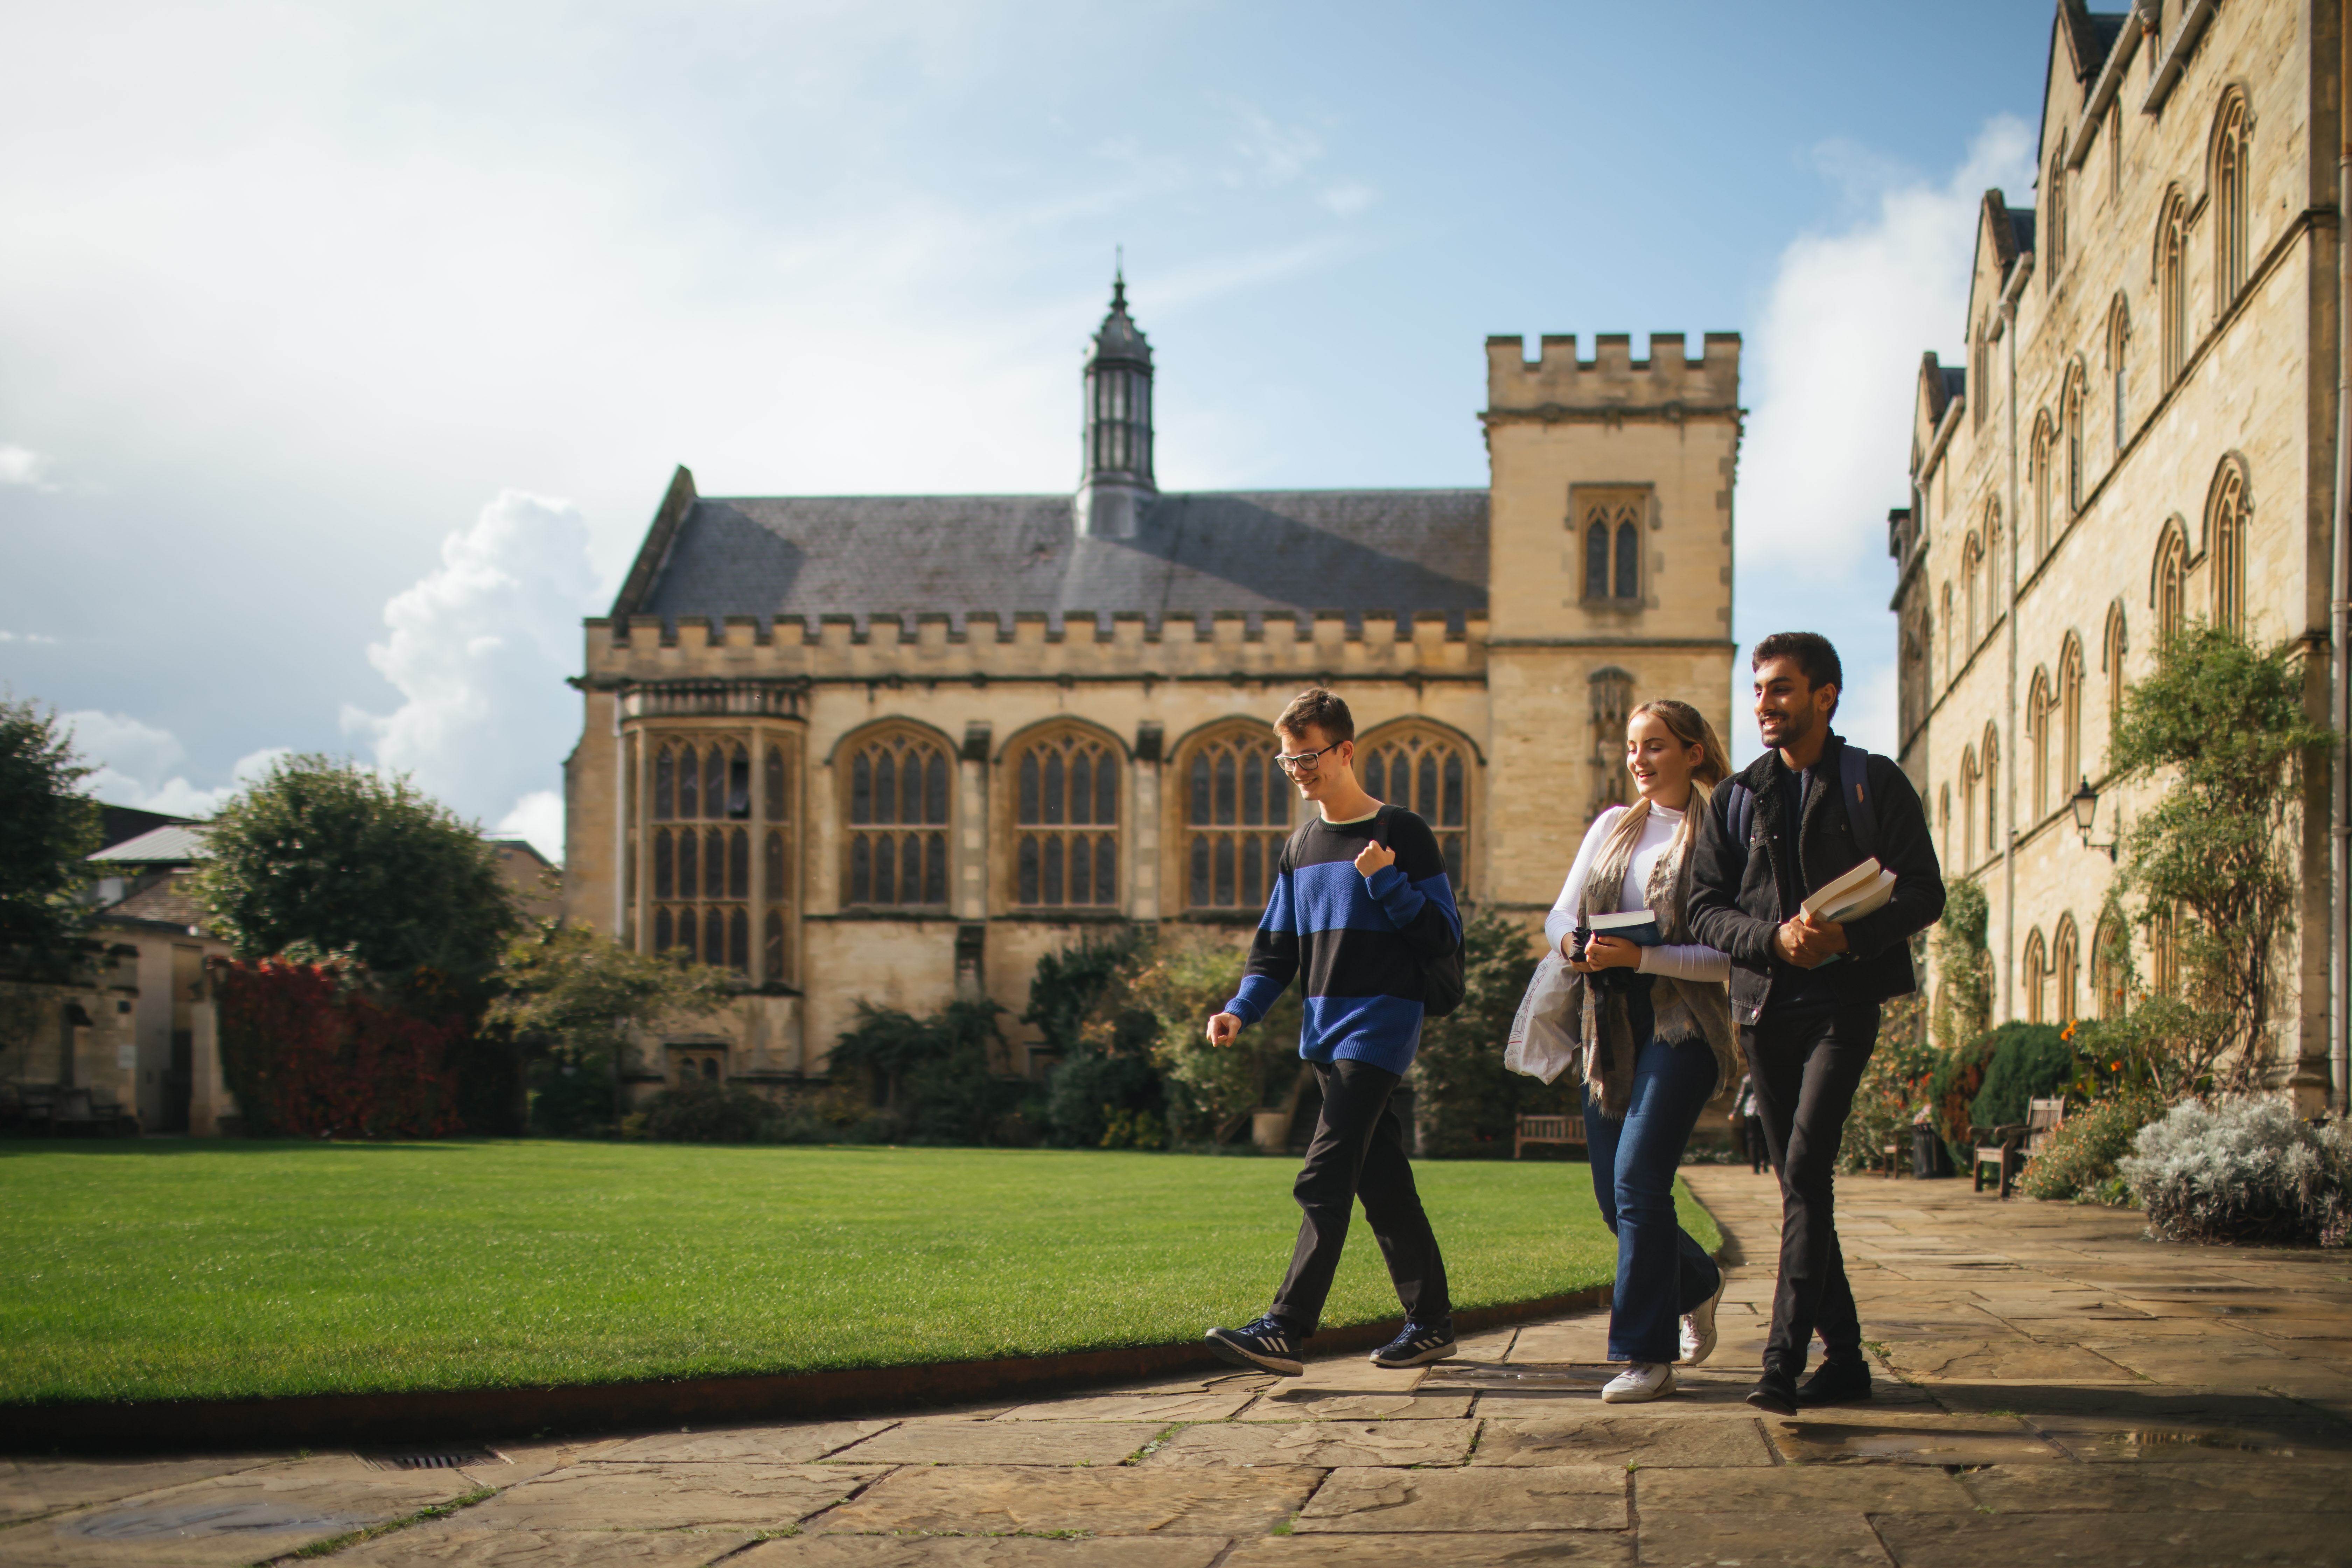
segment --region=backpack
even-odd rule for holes
[[[1866,786],[1866,766],[1871,753],[1849,742],[1842,744],[1840,765],[1841,787],[1847,798],[1847,813],[1856,848],[1864,858],[1874,857],[1875,842],[1874,807]],[[1749,846],[1755,801],[1754,792],[1735,779],[1728,786],[1730,794],[1727,805],[1727,822],[1731,840],[1739,845],[1744,857]]]
[[[1423,1007],[1426,1018],[1444,1018],[1459,1008],[1467,994],[1464,950],[1459,943],[1451,952],[1441,958],[1433,959],[1416,954],[1420,973]],[[1396,808],[1383,805],[1375,818],[1374,838],[1384,849],[1389,847],[1386,827],[1389,812]]]

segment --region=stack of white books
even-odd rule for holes
[[[1810,921],[1844,923],[1877,911],[1889,901],[1897,879],[1895,873],[1883,868],[1875,858],[1868,858],[1816,891],[1801,904],[1801,912]],[[1834,963],[1843,954],[1832,954],[1822,963]]]

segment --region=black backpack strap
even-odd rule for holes
[[[1842,789],[1855,848],[1864,858],[1875,857],[1875,826],[1874,804],[1868,787],[1866,773],[1870,753],[1848,742],[1841,747],[1840,770]]]
[[[1748,852],[1750,839],[1755,802],[1754,793],[1743,783],[1734,780],[1728,784],[1729,795],[1727,806],[1727,825],[1730,840],[1738,847],[1743,861]]]

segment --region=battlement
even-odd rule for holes
[[[1488,365],[1488,420],[1519,418],[1570,419],[1583,416],[1612,417],[1645,414],[1669,418],[1734,415],[1738,405],[1739,334],[1706,332],[1700,359],[1686,358],[1685,333],[1655,332],[1650,336],[1650,359],[1633,358],[1630,333],[1597,333],[1592,360],[1579,359],[1575,334],[1542,336],[1537,361],[1527,362],[1523,336],[1490,336],[1486,341]]]

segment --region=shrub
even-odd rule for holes
[[[1041,955],[1037,963],[1023,1020],[1039,1027],[1045,1048],[1058,1055],[1037,1112],[1045,1132],[1055,1143],[1074,1147],[1159,1147],[1165,1144],[1166,1091],[1150,1055],[1160,1020],[1133,996],[1133,981],[1150,961],[1154,947],[1149,932],[1132,928],[1109,938]],[[1160,1123],[1157,1143],[1139,1143],[1133,1129],[1147,1121]]]
[[[456,1077],[447,1065],[451,1046],[464,1032],[461,1019],[430,1021],[412,1016],[371,993],[355,966],[266,962],[223,965],[216,984],[223,1071],[252,1136],[434,1138],[457,1130]]]
[[[1980,1037],[1942,1051],[1926,1089],[1936,1122],[1944,1138],[1956,1166],[1966,1170],[1974,1152],[1969,1132],[1974,1101],[1983,1084],[1991,1056],[1990,1037]]]
[[[916,1142],[986,1144],[1004,1112],[1013,1108],[1023,1085],[1000,1083],[991,1067],[1003,1043],[995,1018],[1003,1009],[992,1001],[953,1002],[939,1013],[919,1018],[897,1009],[875,1007],[861,999],[856,1025],[839,1037],[830,1058],[833,1072],[865,1076],[876,1087],[884,1121],[898,1135]]]
[[[741,1142],[772,1141],[767,1135],[783,1115],[780,1108],[745,1086],[695,1080],[659,1091],[646,1107],[644,1134],[655,1140],[687,1142]]]
[[[1205,936],[1193,942],[1165,942],[1129,984],[1137,1005],[1148,1010],[1157,1024],[1150,1057],[1169,1089],[1171,1131],[1182,1139],[1224,1142],[1247,1132],[1252,1114],[1262,1106],[1271,1081],[1286,1082],[1296,1074],[1297,1041],[1304,1013],[1297,984],[1287,987],[1269,1015],[1224,1048],[1209,1047],[1203,1034],[1205,1023],[1236,992],[1247,955],[1240,949]]]
[[[1430,1156],[1508,1158],[1517,1115],[1575,1113],[1581,1109],[1580,1089],[1570,1073],[1549,1084],[1506,1069],[1501,1060],[1513,1020],[1543,951],[1521,922],[1490,909],[1481,909],[1465,918],[1465,1000],[1455,1013],[1425,1022],[1420,1049],[1409,1080],[1416,1091],[1415,1113],[1423,1151]]]
[[[1887,1143],[1898,1144],[1898,1158],[1909,1152],[1913,1117],[1945,1055],[1925,1039],[1920,1026],[1923,1003],[1916,995],[1895,998],[1882,1004],[1880,1036],[1857,1089],[1843,1132],[1838,1164],[1840,1171],[1857,1172],[1871,1168]]]
[[[2287,1105],[2276,1100],[2244,1098],[2212,1103],[2187,1100],[2138,1132],[2134,1152],[2117,1162],[2154,1233],[2168,1239],[2258,1243],[2316,1241],[2328,1246],[2344,1246],[2352,1228],[2352,1142],[2340,1127],[2321,1128],[2296,1121]]]
[[[2057,1026],[2012,1022],[2001,1026],[1990,1036],[1990,1053],[1982,1085],[1970,1108],[1970,1121],[1977,1126],[2019,1125],[2026,1121],[2031,1099],[2056,1097],[2075,1079],[2076,1065],[2073,1051]]]
[[[2026,1163],[2018,1183],[2024,1194],[2040,1199],[2091,1198],[2095,1201],[2108,1201],[2103,1194],[2112,1192],[2118,1160],[2131,1152],[2134,1138],[2139,1130],[2163,1114],[2163,1103],[2147,1094],[2126,1094],[2101,1100],[2070,1116],[2046,1141],[2042,1150]]]

